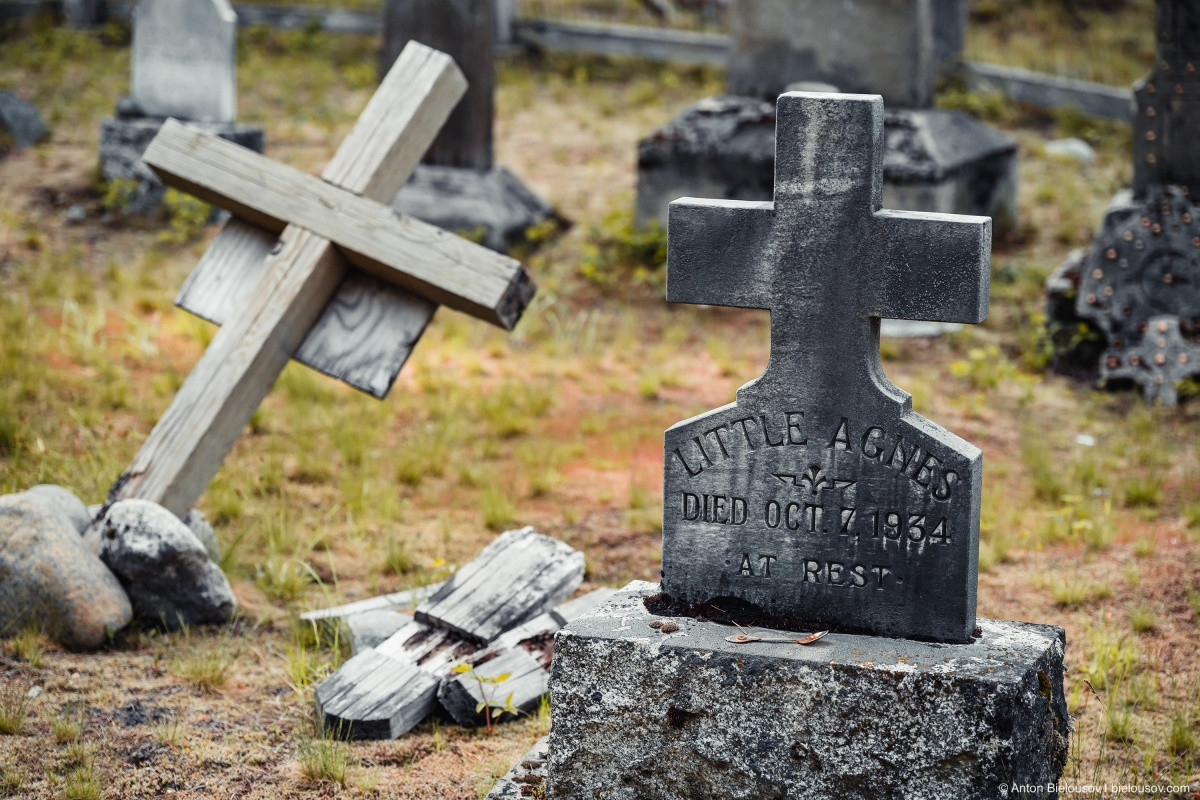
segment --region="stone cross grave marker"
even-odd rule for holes
[[[975,625],[981,454],[977,448],[912,411],[909,395],[888,382],[879,359],[879,317],[978,324],[987,315],[991,233],[990,218],[881,210],[882,102],[878,96],[790,93],[778,99],[775,202],[680,199],[669,206],[668,301],[765,309],[771,311],[771,354],[764,376],[740,389],[735,403],[674,425],[665,434],[664,510],[662,588],[668,602],[681,606],[755,607],[764,623],[956,642],[969,640]]]
[[[131,98],[142,114],[205,122],[230,123],[236,118],[236,75],[235,70],[237,17],[227,0],[142,0],[135,9],[133,25]]]
[[[1192,0],[1159,0],[1156,11],[1157,64],[1151,74],[1138,84],[1135,91],[1138,107],[1134,137],[1134,193],[1139,198],[1144,197],[1151,186],[1176,185],[1184,187],[1192,193],[1193,199],[1200,199],[1200,45],[1200,7]]]
[[[518,262],[419,221],[397,216],[385,205],[404,182],[466,86],[451,58],[414,42],[406,48],[319,179],[275,163],[251,151],[171,120],[166,123],[144,158],[166,182],[231,211],[235,218],[222,230],[199,265],[218,288],[225,277],[237,282],[246,270],[259,274],[257,282],[229,298],[233,310],[126,472],[110,492],[110,499],[138,498],[156,501],[182,517],[193,505],[289,359],[304,348],[315,366],[336,375],[356,370],[345,365],[359,343],[398,370],[439,303],[511,330],[534,293],[533,283]],[[374,340],[379,315],[402,318],[396,325],[383,325],[384,333],[407,330],[407,335],[384,346]],[[393,290],[372,298],[371,283],[355,278],[361,270]]]

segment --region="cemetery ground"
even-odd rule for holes
[[[346,654],[297,620],[303,610],[436,581],[505,529],[529,523],[587,553],[585,588],[653,578],[660,560],[662,431],[678,420],[725,403],[766,365],[769,326],[762,312],[668,306],[662,299],[664,236],[631,229],[635,142],[687,103],[720,90],[720,72],[597,59],[509,57],[500,68],[497,156],[575,223],[566,231],[538,230],[524,257],[541,290],[513,336],[441,310],[389,397],[382,404],[295,364],[289,366],[200,501],[216,530],[241,610],[227,628],[171,634],[132,628],[95,655],[63,652],[28,630],[0,644],[0,796],[50,798],[355,796],[479,798],[550,724],[544,711],[486,733],[432,720],[399,741],[342,745],[314,738],[312,686]],[[947,92],[942,101],[968,106],[1021,141],[1021,228],[995,247],[990,320],[939,340],[884,341],[884,367],[920,412],[981,447],[985,458],[979,616],[1061,624],[1068,630],[1068,701],[1077,722],[1065,781],[1076,784],[1200,782],[1200,441],[1198,386],[1177,410],[1147,409],[1134,393],[1102,393],[1050,371],[1041,282],[1072,248],[1086,246],[1113,191],[1129,183],[1129,128],[1066,114],[1039,114],[990,98]],[[213,334],[213,327],[174,308],[169,302],[215,230],[198,204],[173,194],[164,220],[138,222],[109,211],[123,187],[96,185],[96,137],[100,119],[127,88],[128,50],[119,27],[98,37],[43,28],[2,41],[0,85],[17,87],[39,105],[55,132],[50,142],[0,161],[0,493],[53,481],[96,503],[129,462]],[[310,172],[327,162],[374,88],[376,39],[248,30],[239,44],[240,119],[266,127],[269,155]],[[1086,164],[1045,153],[1047,141],[1082,135],[1098,156]]]

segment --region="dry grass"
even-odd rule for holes
[[[660,554],[656,525],[663,428],[726,401],[767,362],[765,314],[665,306],[655,264],[639,262],[655,243],[631,240],[621,215],[633,198],[635,142],[688,102],[719,90],[720,73],[586,59],[504,62],[499,93],[498,157],[577,224],[526,259],[543,291],[514,337],[451,313],[440,313],[386,402],[378,403],[297,366],[289,367],[201,500],[227,552],[225,563],[251,628],[168,638],[128,632],[105,652],[83,656],[47,649],[37,666],[4,649],[0,674],[16,673],[16,685],[47,687],[13,735],[0,737],[1,795],[17,783],[20,797],[59,798],[72,771],[63,754],[41,767],[55,743],[54,721],[76,702],[105,733],[88,767],[106,792],[123,798],[184,791],[196,796],[279,797],[314,791],[299,757],[311,731],[308,683],[339,655],[298,637],[289,624],[298,608],[407,588],[470,558],[507,521],[533,524],[587,552],[590,585],[654,577]],[[941,341],[888,343],[884,365],[897,384],[914,393],[916,409],[980,446],[986,455],[980,615],[1061,624],[1068,630],[1069,691],[1078,729],[1068,780],[1184,779],[1195,774],[1194,746],[1200,582],[1195,571],[1200,533],[1199,407],[1147,412],[1133,396],[1099,394],[1039,371],[1040,282],[1072,247],[1086,242],[1113,190],[1129,179],[1127,129],[1006,111],[1002,116],[1022,145],[1022,237],[995,254],[993,315],[986,324]],[[214,231],[182,244],[159,240],[165,222],[103,221],[93,174],[98,123],[126,87],[126,48],[50,30],[0,47],[0,86],[19,86],[45,109],[57,132],[50,143],[0,163],[0,492],[46,481],[64,483],[95,502],[127,464],[211,336],[211,328],[171,308],[170,299]],[[266,124],[271,156],[313,171],[328,159],[370,94],[375,40],[249,31],[241,40],[242,119]],[[542,728],[538,720],[521,720],[487,738],[455,726],[424,725],[398,743],[351,744],[351,790],[389,797],[472,797],[499,764],[515,762]],[[1041,146],[1048,138],[1079,133],[1091,137],[1099,159],[1086,167],[1045,158]],[[578,270],[583,263],[637,280],[585,280]],[[64,223],[73,202],[90,212],[82,225]],[[1062,584],[1087,590],[1061,599],[1046,587]],[[87,773],[73,779],[86,795]]]

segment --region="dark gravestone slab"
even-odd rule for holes
[[[525,239],[527,230],[555,216],[554,210],[509,171],[493,163],[494,92],[496,83],[494,54],[497,31],[496,0],[387,0],[384,10],[384,41],[380,56],[381,75],[386,72],[408,41],[414,40],[451,55],[468,80],[468,90],[443,127],[418,168],[393,201],[394,211],[476,239],[493,250],[501,251]]]
[[[424,163],[444,166],[489,169],[493,162],[493,129],[495,81],[494,52],[496,29],[494,0],[387,0],[384,9],[384,39],[380,57],[380,75],[385,75],[407,43],[414,40],[450,55],[462,71],[468,82],[468,89],[424,157]]]
[[[878,347],[879,317],[976,323],[987,317],[991,229],[988,218],[880,210],[882,190],[883,103],[877,96],[789,93],[779,97],[775,202],[681,200],[670,206],[667,297],[669,301],[770,309],[772,336],[770,364],[762,377],[739,390],[736,403],[675,425],[665,435],[663,594],[676,607],[747,605],[774,622],[844,631],[958,642],[970,640],[974,625],[982,457],[978,449],[912,411],[909,397],[883,376]]]
[[[772,104],[747,96],[726,95],[704,99],[688,107],[657,131],[638,143],[637,221],[642,226],[653,220],[665,222],[669,202],[682,196],[745,200],[767,200],[773,197],[775,157],[775,109]],[[1016,222],[1017,144],[1011,137],[962,112],[939,109],[887,111],[884,118],[883,197],[886,206],[908,210],[993,216],[997,230],[1011,229]]]
[[[967,18],[966,0],[809,0],[801,4],[793,0],[732,0],[728,16],[732,48],[727,82],[731,93],[773,99],[796,81],[828,82],[850,92],[872,92],[881,94],[889,106],[923,109],[932,105],[936,81],[953,70],[961,59]]]
[[[1186,187],[1194,198],[1200,196],[1200,149],[1197,145],[1200,129],[1200,6],[1192,0],[1159,0],[1156,17],[1157,67],[1134,88],[1138,108],[1134,134],[1134,194],[1140,200],[1152,186],[1170,184]]]
[[[28,148],[49,136],[49,132],[43,122],[36,108],[9,91],[0,90],[0,134],[7,132],[18,148]]]

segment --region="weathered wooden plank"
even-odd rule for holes
[[[504,533],[487,546],[476,559],[461,568],[431,597],[419,605],[414,615],[416,620],[455,632],[480,644],[486,644],[508,630],[549,609],[570,595],[582,581],[584,570],[584,555],[563,543],[541,534],[530,527]]]
[[[143,161],[159,175],[163,182],[223,208],[265,230],[278,231],[290,223],[336,243],[339,252],[356,267],[433,301],[510,330],[533,295],[533,284],[520,262],[416,219],[397,216],[386,204],[358,195],[201,130],[169,119],[144,153]]]
[[[310,621],[337,618],[347,618],[356,614],[383,609],[396,609],[411,614],[420,602],[433,594],[442,586],[442,581],[403,591],[377,596],[332,607],[305,612],[300,615],[301,620]]]
[[[437,304],[352,268],[293,355],[293,359],[380,399],[386,396],[436,310]],[[219,325],[226,322],[262,276],[267,256],[279,237],[243,221],[231,218],[198,263],[174,300],[177,306]]]
[[[315,692],[318,726],[323,735],[349,739],[376,739],[395,738],[409,731],[423,720],[434,707],[439,680],[432,674],[414,665],[401,662],[372,650],[368,650],[351,658],[332,676],[321,683]]]
[[[331,243],[303,229],[289,225],[266,266],[266,271],[234,321],[222,327],[127,471],[110,491],[110,499],[138,497],[160,503],[181,518],[190,510],[259,404],[325,307],[346,274],[346,263]],[[365,115],[362,124],[378,135],[389,130],[396,138],[407,140],[404,162],[414,164],[437,128],[430,120],[445,116],[464,89],[461,75],[448,58],[416,43],[404,52],[367,107],[390,108],[400,121],[381,127],[375,115]],[[345,179],[355,188],[381,196],[398,189],[372,182],[365,173],[361,155],[336,161],[345,174],[326,173],[326,180]],[[380,158],[396,156],[396,144],[378,141],[366,150]],[[401,182],[405,176],[378,165],[392,180]],[[352,132],[348,141],[361,144],[361,137]],[[413,123],[413,136],[407,135],[409,121]]]
[[[485,718],[484,712],[476,710],[478,703],[485,700],[493,705],[492,723],[517,719],[509,713],[498,717],[495,705],[503,706],[511,694],[510,704],[525,714],[537,708],[543,695],[547,693],[549,674],[538,660],[520,647],[505,650],[486,662],[473,666],[471,673],[455,673],[441,681],[437,694],[437,701],[457,723],[466,726],[481,725]],[[508,674],[502,682],[493,684],[482,683],[480,679],[494,678]]]

